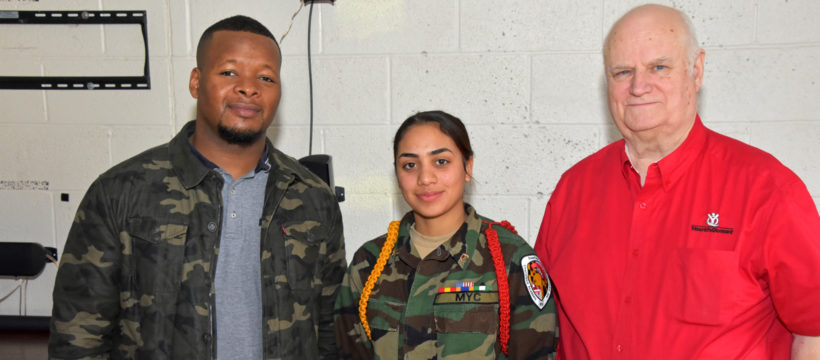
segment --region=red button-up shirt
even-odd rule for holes
[[[644,187],[627,157],[623,140],[615,142],[578,163],[563,175],[547,206],[535,248],[556,286],[560,334],[559,359],[789,359],[792,333],[814,336],[820,335],[820,216],[805,186],[797,176],[765,152],[706,129],[698,118],[683,145],[648,169]]]

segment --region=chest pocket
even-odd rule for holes
[[[120,314],[121,336],[135,343],[139,343],[142,350],[149,354],[167,345],[167,341],[173,335],[174,323],[165,319],[173,316],[180,291],[185,259],[185,248],[187,237],[187,225],[173,224],[161,224],[154,219],[144,218],[127,219],[126,231],[120,235],[123,246],[123,262],[121,267],[127,286],[120,299],[122,310]],[[120,353],[121,358],[134,357],[133,353],[128,355]],[[115,350],[123,351],[122,347]]]
[[[387,300],[377,296],[370,299],[368,306],[368,321],[371,331],[374,354],[396,354],[397,350],[401,346],[400,341],[400,334],[401,320],[404,316],[405,308],[405,303]]]
[[[284,233],[284,245],[286,254],[288,282],[292,290],[309,290],[318,282],[319,270],[326,251],[325,245],[328,235],[328,230],[326,225],[314,220],[307,220],[303,221],[287,222],[282,225]]]
[[[187,230],[187,225],[177,224],[160,224],[152,219],[140,218],[128,219],[127,227],[128,233],[123,235],[125,245],[124,254],[128,264],[123,264],[130,280],[132,289],[138,294],[158,297],[162,295],[177,292],[182,278]]]
[[[675,263],[676,269],[671,270],[672,276],[676,277],[671,284],[679,284],[680,288],[676,291],[670,292],[683,297],[678,301],[670,301],[670,304],[677,304],[676,308],[672,309],[673,315],[685,322],[706,325],[720,325],[725,323],[732,317],[733,287],[738,271],[738,258],[736,253],[732,251],[708,249],[679,249]]]
[[[495,346],[498,329],[498,292],[462,292],[460,293],[438,293],[434,305],[434,317],[437,336],[437,351],[439,358],[454,359],[473,359],[477,357],[491,359],[495,358]]]

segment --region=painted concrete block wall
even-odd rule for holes
[[[347,201],[342,202],[348,257],[365,241],[385,231],[388,222],[409,210],[397,190],[392,167],[392,137],[400,122],[415,111],[443,109],[461,118],[468,126],[476,155],[473,183],[468,187],[467,200],[488,217],[510,220],[527,240],[533,242],[548,198],[561,173],[578,160],[619,137],[608,117],[600,49],[606,32],[620,14],[641,2],[626,0],[544,2],[536,0],[337,0],[336,5],[322,4],[314,7],[311,37],[315,127],[313,152],[333,155],[336,185],[346,187]],[[195,114],[195,102],[187,92],[198,35],[210,24],[232,14],[249,14],[266,24],[281,41],[283,96],[270,136],[276,146],[297,158],[308,154],[310,105],[307,56],[308,8],[301,8],[299,0],[252,0],[237,2],[218,0],[0,0],[0,10],[147,10],[152,89],[139,91],[0,91],[0,241],[38,242],[61,250],[79,201],[94,177],[114,164],[171,138]],[[661,1],[690,13],[706,55],[705,84],[700,97],[700,113],[709,127],[773,153],[803,179],[817,203],[820,197],[820,71],[816,65],[820,60],[820,2],[811,0],[773,1]],[[142,41],[129,30],[112,26],[61,28],[71,35],[54,38],[49,29],[0,25],[0,75],[135,71],[142,65]],[[49,315],[55,267],[50,264],[40,276],[27,282],[25,309],[28,315]],[[0,303],[0,314],[17,314],[22,308],[17,294]],[[14,279],[0,279],[0,297],[17,284]]]

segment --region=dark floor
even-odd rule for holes
[[[48,332],[5,332],[0,332],[0,359],[5,360],[41,360],[48,358],[47,352]]]

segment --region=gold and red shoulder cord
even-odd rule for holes
[[[509,286],[505,263],[497,233],[491,226],[499,225],[517,234],[513,226],[508,221],[496,222],[485,222],[488,226],[485,232],[493,262],[498,285],[499,301],[499,335],[501,348],[504,354],[508,354],[508,345],[510,337],[510,303]],[[398,237],[399,221],[392,221],[389,226],[386,240],[380,251],[377,261],[364,286],[359,302],[359,317],[368,339],[372,340],[370,327],[366,316],[367,306],[371,293],[389,258],[394,248]]]

